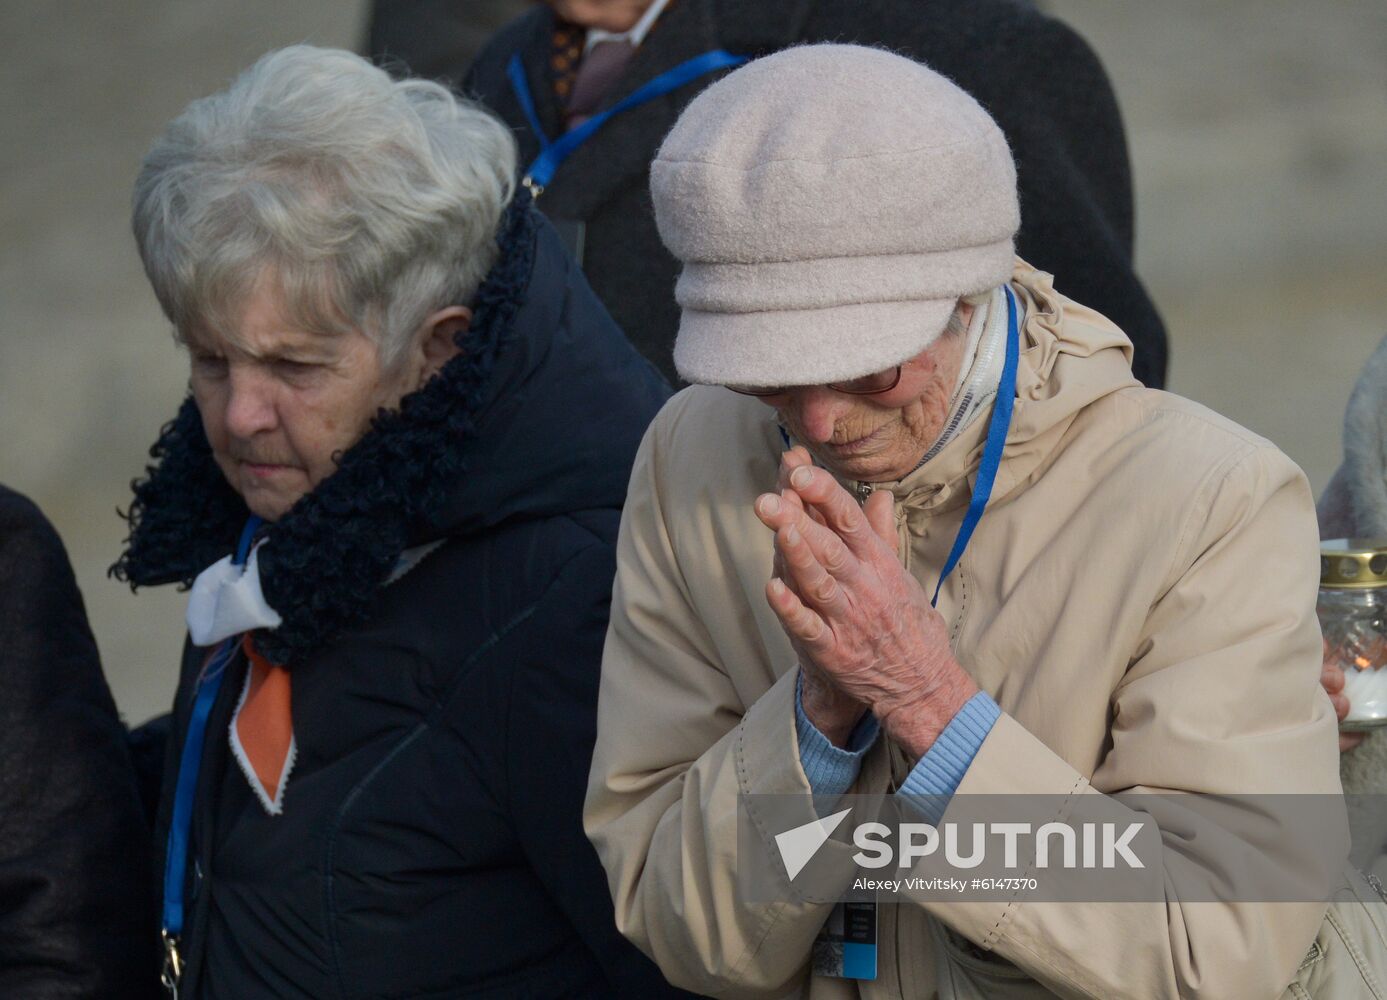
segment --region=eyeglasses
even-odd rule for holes
[[[856,395],[870,395],[882,393],[893,389],[899,384],[902,373],[902,366],[898,365],[889,369],[841,382],[827,383],[827,388],[847,394]],[[741,394],[755,396],[770,396],[783,393],[797,387],[793,386],[762,386],[734,385],[728,384],[726,388]]]

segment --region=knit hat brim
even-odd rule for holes
[[[944,299],[862,303],[813,308],[731,313],[683,308],[673,359],[681,377],[690,383],[759,386],[815,385],[855,378],[892,367],[915,356],[938,339],[956,305],[956,297]]]

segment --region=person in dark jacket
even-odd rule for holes
[[[191,356],[191,396],[163,431],[130,511],[131,535],[116,572],[133,584],[190,583],[189,622],[156,837],[167,872],[163,918],[182,998],[680,996],[616,930],[604,875],[580,827],[619,510],[641,432],[669,390],[624,339],[523,191],[513,195],[513,142],[502,124],[433,83],[398,83],[351,53],[298,46],[267,55],[225,91],[191,105],[153,146],[135,188],[135,230],[149,279]]]
[[[0,642],[6,657],[0,676],[0,938],[0,997],[34,1000],[119,1000],[154,997],[158,987],[152,899],[152,869],[132,764],[125,747],[125,734],[103,675],[80,595],[62,542],[37,507],[20,495],[0,486]]]
[[[463,34],[427,20],[436,7],[430,0],[376,0],[367,46],[376,59],[456,84],[497,112],[519,136],[521,168],[537,157],[541,145],[511,78],[511,60],[517,56],[546,142],[559,138],[573,122],[573,101],[592,102],[582,77],[596,30],[634,29],[639,43],[596,101],[596,110],[610,108],[665,71],[713,49],[751,57],[803,43],[831,41],[881,46],[929,65],[973,95],[1002,127],[1016,159],[1022,214],[1017,254],[1060,279],[1057,290],[1106,314],[1135,344],[1134,374],[1149,387],[1163,387],[1168,357],[1163,323],[1133,268],[1133,186],[1121,118],[1109,80],[1093,51],[1073,30],[1022,0],[673,0],[553,0],[522,15],[496,34],[467,70],[460,52],[450,63],[442,47],[450,33],[461,47]],[[592,286],[633,343],[673,381],[672,348],[680,314],[673,295],[678,266],[657,235],[649,190],[649,162],[681,110],[726,69],[702,75],[668,93],[613,117],[561,165],[537,203],[581,244],[583,267]],[[640,23],[657,6],[663,8],[654,23]]]

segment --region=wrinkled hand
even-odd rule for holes
[[[776,574],[767,585],[767,598],[800,658],[804,684],[803,703],[811,722],[841,747],[865,708],[872,710],[884,728],[912,757],[922,756],[959,709],[979,689],[951,655],[945,622],[931,606],[919,583],[905,571],[895,556],[891,495],[885,491],[874,493],[864,509],[824,470],[812,468],[801,448],[786,454],[780,470],[784,483],[779,494],[764,494],[756,500],[757,516],[776,533]]]
[[[1321,683],[1328,694],[1334,707],[1338,719],[1341,723],[1348,713],[1350,706],[1349,700],[1343,692],[1345,684],[1345,676],[1343,668],[1330,654],[1326,646],[1322,670]],[[1339,732],[1339,748],[1342,753],[1354,748],[1362,742],[1366,734],[1359,732]]]
[[[797,653],[801,674],[801,702],[809,718],[831,743],[839,747],[846,746],[856,725],[869,710],[867,705],[838,690],[801,647],[793,634],[786,631]],[[781,501],[792,510],[801,512],[820,525],[826,523],[821,513],[814,507],[806,509],[800,497],[790,485],[790,478],[797,467],[813,468],[812,458],[805,447],[796,446],[782,456],[777,485]],[[775,545],[771,578],[783,581],[787,579],[787,569],[781,545]],[[895,538],[893,529],[888,537],[894,548]]]

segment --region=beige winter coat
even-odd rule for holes
[[[1014,417],[989,508],[939,601],[959,661],[1003,709],[957,792],[1081,795],[1147,790],[1336,793],[1339,782],[1333,711],[1319,684],[1321,641],[1314,612],[1318,565],[1314,504],[1303,473],[1271,444],[1195,403],[1141,386],[1130,376],[1130,342],[1104,317],[1055,293],[1049,276],[1018,262],[1014,283],[1026,307]],[[782,866],[768,834],[755,857],[737,857],[737,793],[804,793],[804,822],[813,819],[794,728],[795,655],[763,596],[772,561],[772,537],[752,513],[755,496],[774,487],[782,443],[771,408],[718,387],[692,387],[670,401],[649,429],[636,462],[621,530],[613,608],[603,665],[597,738],[585,822],[609,875],[619,927],[680,986],[707,994],[841,997],[1022,996],[1276,998],[1293,978],[1321,928],[1324,904],[969,902],[880,906],[878,979],[860,983],[809,975],[808,954],[830,908],[820,901],[749,905],[737,894],[737,865]],[[967,506],[988,422],[980,418],[925,466],[893,485],[904,563],[930,593]],[[912,765],[884,738],[866,755],[855,791],[890,791]],[[1199,862],[1199,842],[1162,856],[1171,873]],[[952,949],[940,921],[997,961]],[[1290,854],[1284,865],[1311,868],[1322,861]]]

